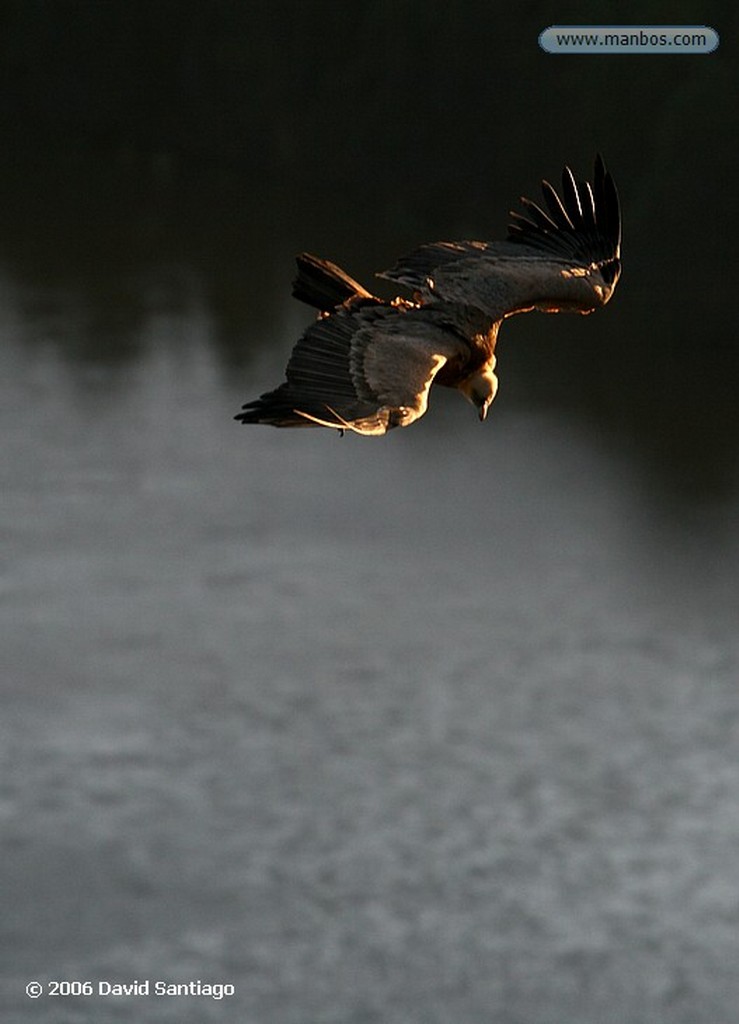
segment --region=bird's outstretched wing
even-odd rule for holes
[[[294,348],[286,370],[286,381],[278,388],[243,406],[244,411],[235,418],[245,423],[265,423],[281,427],[322,426],[351,430],[361,434],[380,435],[397,426],[406,426],[426,412],[429,389],[436,374],[447,361],[468,358],[469,344],[445,325],[444,316],[435,311],[409,306],[387,306],[370,303],[340,309],[331,315],[320,318],[305,332]]]
[[[547,181],[541,183],[547,211],[529,199],[521,199],[527,216],[512,212],[513,219],[506,242],[439,242],[421,246],[379,276],[401,283],[418,293],[422,301],[434,300],[470,305],[497,319],[531,308],[589,310],[608,302],[620,274],[621,222],[619,200],[614,182],[599,155],[595,162],[593,182],[577,181],[568,166],[563,171],[561,197]]]

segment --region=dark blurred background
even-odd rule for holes
[[[5,0],[0,16],[0,123],[4,145],[0,185],[0,249],[7,279],[37,307],[26,339],[30,347],[50,335],[68,360],[124,364],[138,355],[148,303],[141,281],[175,305],[197,285],[214,323],[212,342],[228,367],[248,362],[260,344],[285,346],[274,326],[275,308],[288,302],[292,252],[305,248],[326,254],[366,279],[424,238],[500,237],[519,194],[536,195],[540,177],[555,178],[566,160],[584,175],[601,149],[622,188],[625,224],[625,271],[617,301],[598,322],[520,322],[507,327],[502,351],[503,402],[515,393],[589,417],[619,445],[629,445],[661,483],[697,498],[731,487],[739,414],[733,391],[738,359],[727,292],[735,265],[737,160],[736,13],[720,4],[643,4],[641,21],[716,25],[723,42],[714,56],[603,59],[546,55],[534,44],[544,24],[624,20],[618,4],[528,3],[506,13],[493,4],[281,2],[77,2],[73,0]],[[83,312],[70,331],[63,328],[70,303]]]
[[[126,1020],[268,1024],[735,1024],[739,995],[739,629],[738,352],[734,322],[739,165],[736,7],[723,2],[619,3],[217,0],[0,0],[0,427],[3,435],[0,590],[0,991],[4,1023],[105,1024]],[[526,316],[507,321],[498,344],[500,392],[484,426],[458,395],[438,389],[422,422],[381,439],[241,426],[231,419],[243,401],[280,382],[290,348],[312,315],[290,298],[294,253],[307,249],[335,260],[364,282],[423,240],[504,237],[509,209],[568,163],[584,177],[601,151],[621,188],[624,274],[611,304],[590,318]],[[720,32],[720,49],[706,56],[549,56],[537,36],[548,25],[633,22],[711,25]],[[234,983],[234,997],[25,997],[29,980],[186,981]]]

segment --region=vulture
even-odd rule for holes
[[[306,253],[299,255],[292,295],[318,310],[318,317],[297,342],[287,363],[285,383],[244,405],[236,420],[282,427],[325,427],[381,436],[394,427],[407,426],[425,414],[432,384],[455,388],[475,407],[482,422],[497,391],[495,344],[504,319],[528,311],[589,313],[609,302],[620,276],[621,217],[617,188],[600,155],[596,157],[592,182],[577,180],[568,166],[564,168],[560,193],[546,180],[542,182],[543,205],[522,197],[523,213],[512,212],[506,241],[470,241],[425,243],[378,276],[403,286],[410,295],[387,301],[376,297],[332,262]]]

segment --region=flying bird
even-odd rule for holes
[[[523,213],[512,212],[506,241],[439,242],[422,245],[379,276],[406,287],[411,295],[386,301],[376,297],[332,262],[304,253],[297,257],[298,274],[293,285],[293,296],[317,309],[318,317],[297,342],[287,365],[285,383],[245,405],[235,418],[244,423],[262,423],[280,427],[325,427],[378,436],[397,426],[407,426],[425,414],[432,383],[458,389],[475,407],[482,422],[497,391],[495,346],[499,329],[506,317],[531,311],[589,313],[609,302],[620,276],[621,216],[616,186],[599,155],[595,161],[593,183],[577,180],[568,166],[564,168],[560,194],[546,181],[542,182],[544,206],[522,197]]]

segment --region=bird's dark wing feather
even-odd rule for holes
[[[512,212],[513,222],[509,227],[509,240],[546,254],[579,261],[584,264],[605,262],[618,258],[620,252],[621,232],[620,204],[615,183],[599,155],[595,162],[593,183],[577,181],[569,167],[563,170],[561,199],[548,181],[541,182],[548,213],[532,201],[522,197],[527,216]]]
[[[305,332],[294,348],[286,370],[286,381],[278,388],[245,405],[237,418],[245,423],[265,423],[285,427],[318,425],[351,430],[364,434],[383,434],[394,426],[405,426],[422,416],[426,409],[429,389],[436,373],[450,359],[466,358],[470,352],[467,343],[458,335],[444,326],[444,318],[432,310],[366,304],[337,310],[333,315],[321,318]]]

